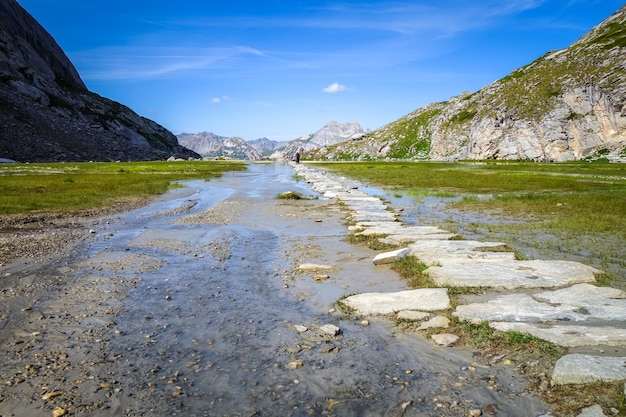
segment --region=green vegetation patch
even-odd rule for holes
[[[415,195],[416,204],[422,204],[423,196],[439,196],[443,201],[448,200],[444,209],[468,214],[475,220],[461,224],[452,221],[445,225],[449,231],[484,236],[480,239],[506,242],[519,259],[530,258],[577,260],[607,272],[598,276],[601,285],[611,285],[626,289],[626,164],[577,162],[561,163],[545,163],[488,161],[451,163],[425,162],[377,162],[321,164],[330,170],[385,189],[391,194]]]
[[[175,185],[174,181],[194,179],[209,179],[219,177],[223,172],[248,169],[245,163],[237,162],[199,161],[184,161],[168,162],[154,162],[108,163],[104,162],[76,163],[20,164],[0,164],[0,214],[65,213],[69,214],[144,198],[162,194]]]
[[[398,158],[402,159],[422,155],[427,156],[430,151],[431,139],[432,132],[428,128],[430,121],[439,114],[442,113],[440,109],[425,110],[415,117],[406,117],[399,120],[389,127],[392,131],[385,133],[396,141],[391,151],[387,156],[391,158]]]
[[[300,193],[292,191],[289,191],[278,194],[276,197],[277,199],[286,200],[295,200],[312,199],[310,198],[305,196]]]

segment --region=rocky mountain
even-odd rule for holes
[[[219,136],[209,132],[203,132],[195,134],[184,133],[177,136],[180,144],[196,152],[206,158],[225,158],[251,160],[256,160],[261,158],[262,152],[241,138],[237,137],[230,138]]]
[[[358,122],[350,122],[343,124],[333,121],[329,121],[324,127],[312,134],[302,136],[286,143],[275,151],[272,157],[290,157],[299,151],[323,150],[330,146],[342,143],[351,139],[362,137],[365,133]]]
[[[247,142],[253,146],[261,152],[264,156],[268,156],[276,150],[284,146],[288,142],[282,141],[284,142],[274,141],[267,138],[260,138],[258,139]]]
[[[325,159],[383,159],[388,158],[445,160],[468,159],[494,159],[548,161],[563,161],[601,157],[626,160],[626,5],[569,47],[563,50],[552,51],[477,92],[460,94],[446,102],[430,104],[370,133],[338,145],[311,152],[307,157]]]
[[[14,0],[1,0],[0,8],[0,157],[23,162],[50,161],[61,161],[158,160],[173,157],[196,159],[199,155],[179,145],[175,136],[163,127],[152,121],[138,115],[126,106],[93,93],[88,90],[74,67],[63,51],[47,31]]]
[[[184,133],[177,136],[180,144],[198,153],[204,157],[227,157],[237,159],[244,159],[255,160],[264,157],[275,159],[286,157],[290,158],[299,150],[309,150],[333,145],[364,134],[360,125],[354,121],[344,124],[331,121],[315,133],[303,136],[291,141],[280,142],[262,138],[247,142],[240,138],[230,138],[219,136],[209,132],[203,132],[195,134]]]

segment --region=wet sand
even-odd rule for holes
[[[363,320],[336,312],[334,302],[341,296],[355,293],[406,290],[406,285],[388,267],[372,265],[373,251],[345,243],[346,228],[343,208],[329,200],[277,200],[275,195],[290,190],[312,195],[305,184],[294,182],[290,166],[278,164],[250,165],[248,172],[227,174],[219,180],[189,182],[186,189],[174,191],[146,207],[104,218],[90,219],[87,227],[75,228],[81,238],[50,259],[42,255],[24,262],[6,263],[0,271],[0,364],[0,416],[13,416],[87,415],[96,416],[306,416],[431,416],[465,416],[478,409],[485,415],[510,416],[538,416],[548,411],[512,365],[488,365],[466,347],[440,348],[418,335],[403,333],[383,318]],[[299,272],[297,267],[304,262],[333,266],[329,271]],[[339,335],[323,331],[326,323],[339,327]]]

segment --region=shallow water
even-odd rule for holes
[[[473,363],[472,353],[464,348],[439,348],[426,339],[397,331],[391,322],[370,317],[368,325],[334,311],[334,302],[342,295],[360,292],[401,290],[406,287],[389,269],[371,265],[372,252],[345,243],[344,212],[327,200],[281,202],[274,197],[285,190],[313,194],[304,183],[296,183],[288,164],[250,164],[247,172],[230,173],[217,180],[186,182],[187,187],[145,208],[116,217],[96,231],[96,236],[77,258],[66,262],[64,271],[71,271],[73,283],[95,276],[106,282],[102,291],[114,291],[119,282],[135,283],[117,305],[122,313],[105,321],[97,340],[83,346],[76,339],[56,343],[55,348],[84,356],[80,377],[63,379],[55,389],[75,392],[69,408],[90,410],[90,415],[160,416],[165,415],[204,416],[431,416],[467,416],[470,409],[482,409],[485,415],[512,416],[538,416],[548,409],[526,390],[526,382],[509,366],[483,366]],[[185,221],[222,204],[232,204],[233,211],[219,214],[225,221]],[[322,277],[293,271],[296,265],[305,261],[335,266]],[[338,336],[325,333],[319,328],[328,323],[340,328]],[[34,406],[32,415],[49,415],[48,409]],[[9,400],[0,410],[2,416],[15,403]],[[87,388],[85,381],[93,380],[95,388]],[[296,325],[306,326],[307,331],[296,330]]]

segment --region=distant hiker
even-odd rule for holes
[[[296,152],[295,156],[295,160],[297,164],[299,164],[300,158],[300,153],[298,152]]]

